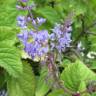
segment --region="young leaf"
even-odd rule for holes
[[[87,80],[91,80],[95,78],[96,77],[95,73],[94,73],[81,62],[79,61],[75,62],[77,63],[71,64],[67,67],[65,69],[62,73],[61,76],[61,78],[64,82],[64,86],[67,86],[65,87],[73,91],[78,91],[78,89],[80,86],[81,82],[84,82],[82,81],[86,82]]]

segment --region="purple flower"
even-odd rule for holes
[[[38,17],[37,18],[37,22],[40,26],[41,25],[46,22],[46,19]]]
[[[36,20],[33,19],[32,23],[35,27],[37,25]]]
[[[32,19],[31,17],[27,17],[27,21],[29,22],[33,20]]]
[[[53,33],[57,36],[54,38],[58,37],[56,38],[60,38],[62,34],[62,31],[60,29],[60,24],[55,24],[57,25],[53,28],[55,29],[52,29]]]
[[[22,28],[27,28],[26,23],[26,21],[25,16],[18,16],[17,18],[17,22],[18,26],[20,26]]]
[[[28,2],[28,0],[19,0],[22,2]]]
[[[26,45],[28,38],[28,31],[26,30],[22,30],[22,33],[21,33],[17,35],[21,42],[25,45]]]
[[[50,37],[51,41],[54,41],[56,38],[55,34],[53,33],[49,35],[51,36]]]
[[[70,44],[72,40],[71,39],[71,33],[70,33],[72,30],[71,26],[63,26],[65,27],[64,30],[61,30],[62,25],[58,24],[55,24],[57,25],[53,28],[55,29],[52,29],[52,33],[50,35],[47,30],[39,30],[39,26],[41,26],[44,22],[45,24],[46,19],[38,17],[35,19],[34,19],[30,17],[26,17],[26,19],[24,16],[20,16],[16,19],[19,21],[17,21],[19,26],[21,27],[21,32],[22,33],[18,34],[18,37],[22,43],[23,43],[25,52],[34,60],[36,58],[40,58],[40,59],[45,56],[47,55],[47,54],[51,49],[51,51],[58,50],[56,51],[60,54],[65,51],[67,47],[70,47]],[[26,23],[31,22],[32,22],[33,28],[34,29],[29,29],[27,26],[29,25]],[[50,44],[49,42],[50,40]]]
[[[36,57],[41,58],[47,54],[49,50],[49,46],[48,43],[49,39],[49,35],[47,30],[39,30],[41,31],[37,30],[36,31],[31,29],[30,30],[28,29],[25,30],[24,28],[20,34],[18,34],[18,37],[22,43],[23,43],[25,52],[30,56],[32,56],[30,57],[34,60]],[[22,21],[22,18],[21,17],[19,21],[21,21],[22,22],[24,19],[24,17]]]
[[[39,31],[37,36],[38,40],[38,41],[42,41],[42,42],[46,41],[49,37],[48,31],[46,30],[41,30],[43,31]]]
[[[46,19],[38,17],[35,19],[33,19],[32,23],[33,25],[36,29],[44,23],[46,22]]]
[[[71,26],[67,26],[66,28],[65,26],[65,30],[68,32],[71,32],[72,31],[72,27]]]
[[[19,5],[16,5],[16,8],[19,10],[30,10],[34,7],[32,6],[27,6],[23,7]]]
[[[49,49],[48,48],[48,41],[49,37],[48,36],[48,32],[45,30],[41,30],[43,31],[38,31],[37,33],[33,31],[31,31],[29,32],[31,37],[32,37],[33,41],[34,42],[30,42],[34,45],[33,46],[31,50],[31,55],[33,58],[33,54],[35,59],[36,56],[40,57],[44,55],[45,54],[47,54]],[[34,49],[36,50],[33,50]]]
[[[53,30],[52,28],[52,32],[54,32],[50,34],[50,41],[51,39],[50,43],[51,49],[54,49],[52,50],[57,49],[57,50],[61,55],[61,52],[64,52],[66,48],[66,47],[70,47],[70,44],[72,40],[71,39],[71,33],[70,33],[72,30],[71,26],[67,27],[64,28],[67,30],[61,30],[61,26],[63,25],[57,24],[56,25],[54,28]]]

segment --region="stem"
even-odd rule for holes
[[[66,88],[59,79],[58,76],[57,71],[57,67],[54,60],[54,55],[53,54],[49,54],[48,57],[48,63],[47,61],[48,65],[52,66],[51,67],[51,71],[49,68],[49,72],[50,70],[53,76],[54,81],[57,83],[58,87],[64,90],[64,92],[65,92],[71,95],[75,93],[75,92],[72,91]]]
[[[96,25],[96,22],[95,22],[87,27],[85,29],[85,23],[83,17],[81,18],[82,24],[82,32],[81,32],[73,43],[74,45],[78,45],[77,44],[81,37],[82,37],[86,34],[96,35],[96,33],[90,32],[88,30]]]
[[[77,44],[81,37],[83,37],[85,34],[85,23],[83,17],[81,18],[82,24],[82,31],[81,32],[73,43],[74,45],[78,45]]]
[[[28,9],[29,14],[33,21],[33,16],[30,9]]]

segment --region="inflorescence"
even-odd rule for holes
[[[70,26],[65,26],[65,28],[63,28],[67,30],[63,30],[62,29],[62,25],[60,24],[56,24],[54,28],[50,31],[52,31],[50,35],[48,32],[48,30],[40,30],[39,28],[42,24],[46,22],[46,19],[38,17],[35,20],[32,16],[31,18],[32,15],[28,17],[26,16],[18,16],[17,19],[18,26],[21,28],[21,32],[22,33],[18,34],[18,37],[23,44],[24,46],[24,51],[34,60],[36,58],[38,58],[40,60],[44,60],[45,56],[47,56],[47,53],[51,52],[55,50],[57,51],[55,52],[62,54],[60,53],[64,52],[67,47],[70,47],[70,44],[72,40],[71,39],[71,33],[72,29],[70,24]],[[28,23],[31,23],[32,27],[33,28],[29,28],[28,26]],[[27,2],[27,0],[22,0],[22,2]]]

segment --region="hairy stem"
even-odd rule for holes
[[[60,88],[64,90],[65,93],[66,91],[66,93],[71,95],[76,93],[68,89],[63,85],[65,84],[62,84],[61,80],[59,78],[57,70],[57,67],[54,60],[54,55],[53,54],[49,54],[47,61],[48,59],[48,62],[47,62],[49,66],[50,66],[49,71],[51,71],[53,78],[55,82],[58,86]],[[51,69],[50,70],[50,68],[51,68]]]

